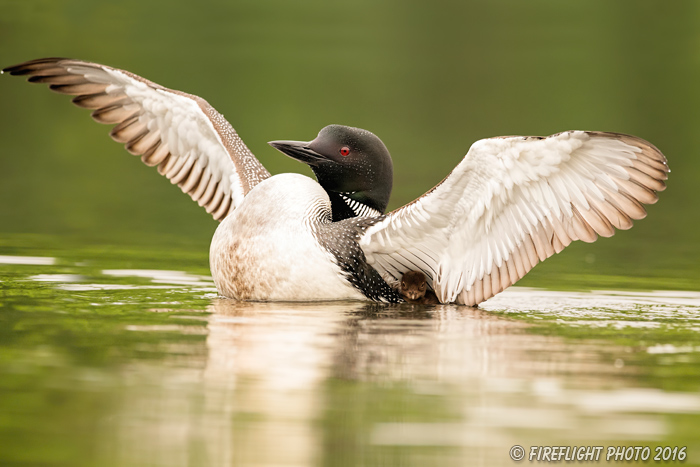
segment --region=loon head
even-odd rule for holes
[[[403,274],[400,284],[399,289],[400,294],[408,301],[416,301],[421,299],[426,295],[427,285],[426,277],[423,272],[415,271],[409,271]]]
[[[308,142],[294,141],[273,141],[269,144],[289,156],[310,166],[317,178],[319,183],[326,191],[331,199],[334,221],[358,215],[377,215],[385,212],[391,192],[393,180],[393,166],[390,154],[383,142],[376,136],[367,130],[339,125],[329,125],[322,129],[314,140]]]

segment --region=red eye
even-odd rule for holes
[[[350,153],[350,149],[347,147],[342,147],[340,150],[340,154],[343,156],[348,156]]]

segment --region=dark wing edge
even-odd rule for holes
[[[75,96],[72,101],[76,106],[93,110],[92,118],[99,123],[117,125],[109,132],[112,139],[123,144],[131,154],[140,156],[145,165],[158,166],[158,171],[179,187],[216,219],[220,221],[228,215],[257,183],[269,177],[269,173],[255,157],[224,117],[202,98],[166,88],[129,72],[94,63],[63,58],[42,58],[7,67],[1,71],[17,76],[27,76],[29,82],[47,84],[52,91]]]

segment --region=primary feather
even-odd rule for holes
[[[509,137],[480,140],[473,145],[463,160],[445,180],[421,198],[391,213],[366,231],[361,240],[361,245],[370,263],[381,273],[397,280],[408,270],[423,271],[441,301],[476,305],[516,282],[539,262],[560,251],[574,240],[595,241],[598,235],[609,237],[618,229],[630,229],[633,219],[640,219],[647,215],[643,205],[657,202],[656,192],[664,189],[668,171],[665,157],[654,146],[639,138],[613,133],[571,131],[546,137]]]
[[[161,86],[129,72],[90,62],[59,58],[46,58],[23,63],[3,70],[13,75],[27,75],[30,82],[48,84],[52,91],[77,96],[72,100],[78,106],[94,110],[91,115],[97,122],[116,125],[109,134],[114,140],[123,144],[130,153],[140,156],[145,165],[157,166],[159,171],[207,210],[217,220],[221,220],[240,204],[244,196],[257,184],[271,175],[259,162],[224,117],[202,98]]]
[[[612,133],[572,131],[545,137],[502,137],[477,141],[450,175],[424,196],[385,216],[341,192],[342,198],[356,216],[367,217],[359,243],[368,261],[388,283],[396,283],[406,271],[421,271],[441,301],[476,305],[521,279],[533,266],[577,240],[593,242],[600,236],[612,236],[616,229],[630,229],[633,220],[646,216],[644,205],[657,202],[656,192],[664,190],[668,169],[665,157],[652,144],[635,137]],[[31,82],[44,83],[57,92],[77,96],[72,100],[77,106],[93,109],[92,117],[99,122],[116,125],[109,134],[147,164],[155,167],[220,221],[242,204],[247,193],[271,175],[257,160],[224,117],[199,97],[163,87],[129,72],[94,63],[58,58],[32,60],[3,70],[15,75],[27,75]],[[371,132],[332,125],[361,138],[371,135],[389,157],[385,147]],[[264,217],[268,211],[258,206]]]

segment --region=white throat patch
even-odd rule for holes
[[[347,196],[346,194],[340,193],[341,197],[344,201],[352,210],[358,217],[373,217],[380,216],[381,212],[355,200]]]

